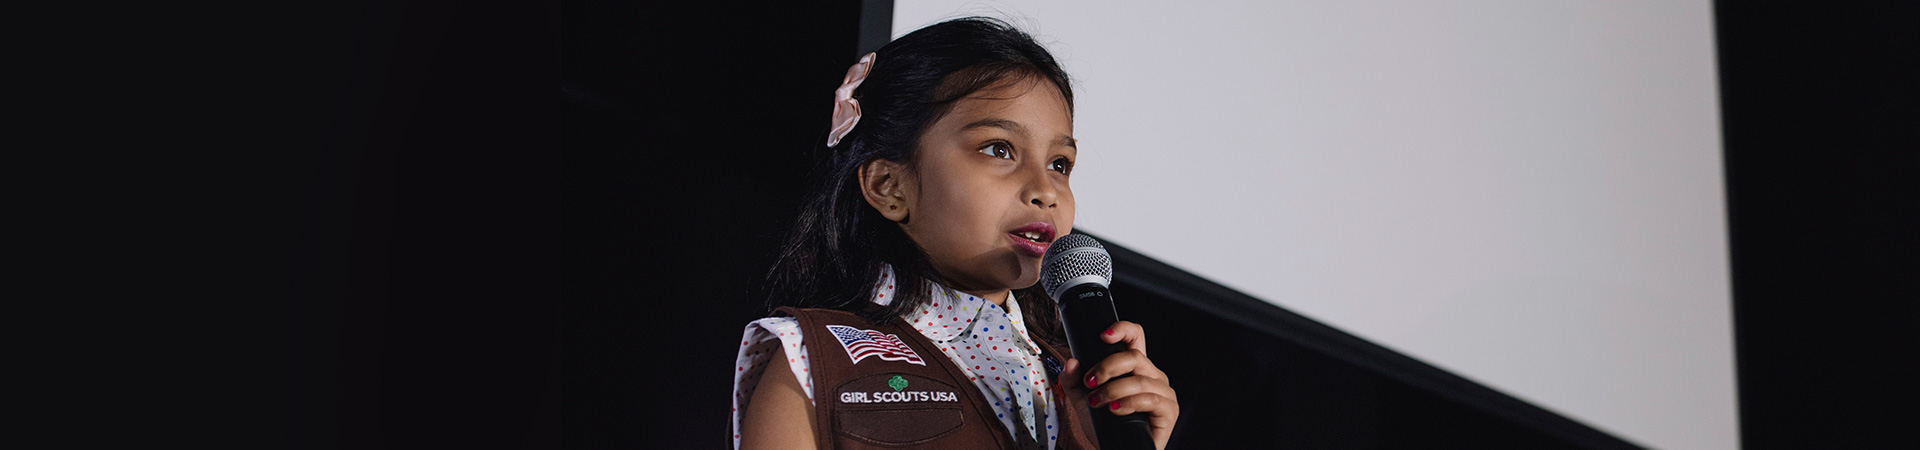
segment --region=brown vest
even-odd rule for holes
[[[1000,422],[986,397],[936,345],[909,325],[897,320],[884,325],[875,325],[854,314],[831,309],[798,309],[784,306],[775,313],[797,317],[807,347],[814,389],[815,435],[819,449],[941,448],[964,449],[1046,449],[1023,430],[1013,434]],[[828,328],[832,324],[898,336],[926,365],[868,356],[856,363]],[[1084,399],[1058,384],[1055,390],[1068,398],[1055,400],[1059,426],[1057,450],[1096,450]],[[1065,358],[1066,352],[1035,338],[1044,353]]]

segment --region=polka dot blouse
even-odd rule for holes
[[[963,371],[988,400],[1009,433],[1023,432],[1052,448],[1057,441],[1058,422],[1053,403],[1055,387],[1048,378],[1041,362],[1042,350],[1029,338],[1018,303],[1010,293],[1004,309],[987,300],[932,284],[929,304],[903,315],[915,329],[938,346],[943,354]],[[784,346],[787,368],[793,372],[810,401],[814,398],[807,353],[798,322],[789,316],[758,319],[746,326],[737,357],[734,378],[732,422],[734,448],[739,448],[742,413],[776,349]],[[894,272],[887,266],[871,293],[874,304],[889,305],[894,295]]]

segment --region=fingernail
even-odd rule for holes
[[[1107,335],[1111,335],[1113,334],[1113,330],[1111,329],[1109,329],[1105,331],[1106,336]]]
[[[1097,384],[1096,376],[1092,375],[1088,375],[1086,382],[1086,386],[1090,388],[1095,387]]]
[[[1092,407],[1097,406],[1100,402],[1100,401],[1097,395],[1090,394],[1088,398],[1089,400],[1089,406]]]
[[[1114,401],[1109,404],[1109,409],[1112,410],[1117,410],[1118,406],[1118,402]]]

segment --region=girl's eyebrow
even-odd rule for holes
[[[970,123],[961,128],[961,131],[968,131],[976,128],[987,127],[1000,128],[1010,132],[1024,135],[1027,134],[1026,128],[1021,124],[1011,120],[1000,118],[988,118]]]
[[[1027,130],[1023,125],[1018,122],[1002,118],[987,118],[967,124],[961,128],[962,132],[978,128],[988,127],[1001,129],[1024,136],[1028,134]],[[1077,149],[1077,139],[1063,135],[1056,140],[1059,144]]]

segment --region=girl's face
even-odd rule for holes
[[[1041,258],[1051,241],[1072,231],[1075,201],[1068,181],[1077,153],[1069,109],[1057,87],[1042,78],[1030,78],[982,90],[957,102],[949,113],[935,123],[920,137],[916,164],[901,190],[910,209],[901,226],[927,253],[935,269],[949,287],[997,301],[1003,300],[1007,290],[1028,287],[1038,282]]]

